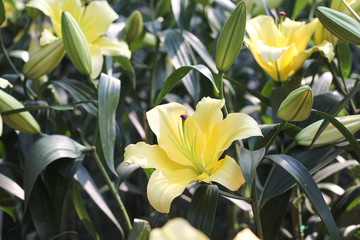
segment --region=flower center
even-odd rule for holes
[[[196,131],[194,136],[191,138],[189,129],[188,124],[189,123],[185,120],[189,117],[183,113],[180,117],[182,118],[182,126],[178,125],[178,129],[180,138],[180,142],[175,141],[174,139],[170,138],[171,140],[181,152],[189,161],[193,166],[199,175],[205,172],[206,172],[204,167],[202,163],[198,157],[196,153],[196,145],[197,131]]]

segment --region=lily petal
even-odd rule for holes
[[[229,156],[225,156],[225,158],[217,162],[210,177],[207,178],[203,180],[204,182],[208,183],[212,182],[216,182],[222,185],[232,191],[235,191],[239,189],[241,185],[243,185],[245,181],[241,169],[234,159]]]
[[[143,142],[139,142],[136,144],[132,144],[128,145],[125,149],[124,160],[124,165],[135,164],[139,164],[143,168],[155,168],[160,170],[173,171],[182,168],[186,168],[186,167],[177,163],[173,161],[168,157],[163,149],[158,145],[150,145]]]
[[[278,46],[278,30],[276,26],[272,17],[263,15],[261,15],[247,21],[246,26],[246,30],[251,40],[252,39],[262,39],[264,44],[268,46]]]
[[[41,34],[40,41],[40,46],[44,46],[53,42],[59,39],[58,37],[54,36],[52,32],[48,29],[44,29]]]
[[[97,47],[99,46],[93,44],[89,44],[89,46],[91,57],[92,70],[91,75],[91,76],[94,80],[101,72],[103,64],[103,55],[102,55],[100,47]]]
[[[189,169],[178,169],[180,170],[169,172],[164,172],[159,170],[155,170],[151,176],[148,183],[147,190],[147,196],[150,203],[157,211],[164,213],[168,213],[170,210],[170,206],[173,200],[178,196],[182,194],[188,184],[192,182],[196,179],[197,174],[193,171]]]
[[[100,36],[106,33],[111,23],[119,17],[115,12],[110,6],[107,1],[92,1],[86,8],[84,15],[79,24],[83,31],[86,37],[88,42],[92,43]]]
[[[182,153],[179,149],[176,144],[180,144],[181,142],[179,133],[179,129],[182,125],[182,120],[181,115],[188,115],[186,108],[180,104],[174,102],[158,106],[147,112],[147,117],[149,125],[151,129],[157,137],[158,143],[166,152],[170,159],[179,163],[183,165],[191,165],[188,160]],[[187,125],[191,127],[196,125],[192,117],[188,117],[186,120],[188,124]],[[195,134],[195,129],[189,129],[190,134]],[[192,123],[188,121],[193,121]]]
[[[131,58],[131,51],[130,51],[128,46],[125,42],[121,42],[105,37],[101,37],[92,43],[97,46],[100,47],[102,54],[108,56],[121,56],[129,58]]]
[[[261,58],[266,62],[274,62],[278,60],[282,55],[290,46],[280,48],[276,47],[267,46],[263,44],[261,40],[257,40],[256,43],[260,53]]]

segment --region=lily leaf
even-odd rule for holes
[[[355,185],[357,186],[353,186],[345,190],[345,193],[338,198],[336,200],[332,205],[331,207],[331,211],[333,215],[336,220],[340,220],[339,219],[341,215],[347,208],[352,202],[360,196],[360,185]]]
[[[147,240],[149,236],[150,232],[150,225],[148,221],[140,219],[135,218],[134,221],[134,223],[127,239],[128,240]]]
[[[256,172],[256,168],[258,164],[261,160],[265,154],[265,148],[262,148],[258,150],[254,151],[247,150],[247,149],[241,146],[240,145],[239,164],[243,173],[243,175],[250,189],[251,189],[253,180],[255,176]]]
[[[321,193],[312,177],[305,167],[298,161],[290,156],[282,154],[276,155],[270,155],[265,157],[274,162],[281,167],[291,175],[305,193],[310,201],[312,203],[323,222],[327,228],[330,235],[332,239],[340,239],[339,233],[336,226],[334,219],[330,212],[330,211],[323,198]]]
[[[99,101],[98,106],[98,120],[101,144],[103,151],[104,156],[108,167],[116,176],[117,174],[114,167],[114,146],[116,138],[116,112],[120,96],[120,92],[121,84],[120,80],[112,77],[105,74],[101,74],[98,92],[98,97]]]
[[[24,191],[15,181],[8,177],[0,173],[0,187],[9,193],[19,198],[19,199],[24,200]]]

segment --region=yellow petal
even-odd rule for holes
[[[183,105],[173,102],[164,105],[160,105],[147,112],[147,117],[149,125],[151,129],[157,137],[158,143],[161,147],[166,152],[170,159],[184,165],[191,165],[185,156],[181,152],[175,144],[175,143],[179,144],[180,142],[179,129],[182,125],[182,120],[181,115],[184,114],[188,115],[188,112]],[[189,117],[185,122],[189,122],[189,126],[193,127],[194,123],[195,125],[193,118]],[[196,130],[190,129],[190,133],[194,134]]]
[[[185,168],[185,166],[179,164],[173,161],[168,157],[163,149],[158,145],[149,145],[143,142],[139,142],[136,144],[132,144],[128,145],[125,149],[124,158],[124,165],[135,164],[139,164],[143,168],[155,168],[157,169],[171,171],[183,168]]]
[[[235,240],[259,240],[259,239],[249,228],[245,228],[247,229],[244,229],[238,233],[234,239]]]
[[[156,228],[151,231],[150,235],[149,240],[185,240],[183,239],[190,240],[209,240],[209,238],[203,233],[197,229],[191,226],[185,219],[181,218],[175,218],[166,223],[162,228]]]
[[[99,76],[99,75],[101,72],[103,64],[103,56],[101,52],[101,50],[98,46],[93,44],[89,44],[89,47],[91,56],[91,60],[92,68],[91,77],[94,79]]]
[[[108,56],[121,56],[129,58],[131,58],[131,51],[130,51],[128,46],[125,42],[121,42],[105,37],[101,37],[94,41],[93,44],[98,46],[101,50],[102,54]]]
[[[281,47],[273,47],[264,45],[261,40],[257,40],[259,41],[256,41],[257,47],[258,47],[261,58],[266,62],[273,62],[277,61],[290,46],[279,48]]]
[[[159,170],[155,170],[151,176],[148,183],[147,190],[147,196],[150,203],[157,211],[164,213],[168,213],[170,210],[170,206],[173,200],[178,196],[182,194],[186,187],[189,183],[193,182],[197,175],[195,172],[189,169],[180,169],[176,171],[164,172]]]
[[[44,29],[41,34],[40,42],[40,46],[44,46],[53,42],[59,39],[55,36],[53,34],[49,29]]]
[[[246,26],[246,30],[249,36],[252,41],[257,41],[255,40],[261,39],[265,45],[277,47],[278,46],[277,41],[278,43],[278,30],[276,26],[272,17],[263,15],[261,15],[247,21]]]
[[[222,185],[232,191],[235,191],[239,189],[242,184],[244,184],[245,180],[242,173],[241,169],[234,159],[228,156],[225,156],[225,158],[217,162],[209,178],[202,180],[207,183],[214,182],[216,182]]]
[[[79,24],[83,31],[87,39],[90,43],[94,42],[98,37],[106,33],[111,23],[118,18],[118,16],[106,1],[92,1],[86,8],[84,15]]]
[[[285,26],[288,22],[290,23],[291,21],[292,28],[290,31],[294,32],[293,33],[288,35],[284,32],[284,36],[288,39],[289,39],[289,43],[295,43],[296,47],[299,51],[305,50],[308,43],[314,31],[318,21],[318,19],[314,19],[312,22],[305,24],[305,22],[297,22],[287,19],[287,21],[284,21],[283,26]]]

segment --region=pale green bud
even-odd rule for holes
[[[2,117],[3,122],[13,129],[18,130],[21,132],[28,134],[37,134],[41,132],[40,127],[39,125],[33,116],[28,112],[19,112],[21,113],[16,113],[3,116]],[[16,99],[2,90],[0,90],[0,112],[4,112],[6,111],[13,110],[21,108],[25,108],[23,107],[25,106]]]
[[[341,132],[335,127],[331,124],[329,124],[315,142],[313,146],[319,146],[338,142],[344,140],[345,138]],[[313,139],[320,126],[324,120],[320,120],[302,129],[295,137],[296,142],[300,145],[306,146],[310,146]],[[352,115],[343,117],[335,117],[340,122],[353,134],[360,129],[360,114],[356,115]]]
[[[312,107],[313,103],[313,96],[311,88],[307,84],[291,92],[287,97],[281,104],[278,110],[277,115],[278,118],[287,121],[302,121],[308,118],[311,112]]]
[[[334,35],[338,38],[346,42],[359,45],[360,43],[360,23],[355,20],[349,16],[343,13],[329,8],[323,7],[318,7],[316,10],[316,15],[320,21],[328,31]]]
[[[130,43],[138,38],[142,34],[143,30],[143,19],[141,14],[139,11],[135,10],[129,17],[126,22],[126,26],[124,32],[124,36],[127,43]]]
[[[227,71],[231,67],[239,53],[241,49],[243,42],[245,32],[246,22],[246,5],[244,2],[240,2],[228,19],[225,24],[221,32],[217,43],[216,50],[216,58],[215,56],[216,68],[220,71]]]
[[[71,61],[79,72],[87,76],[91,74],[92,70],[90,50],[85,36],[82,30],[76,21],[70,13],[63,10],[61,20],[61,25],[64,47]]]
[[[62,39],[59,39],[41,48],[31,55],[29,60],[24,65],[23,69],[23,73],[27,78],[31,79],[35,79],[40,77],[46,74],[51,71],[59,64],[65,53],[64,45]]]

